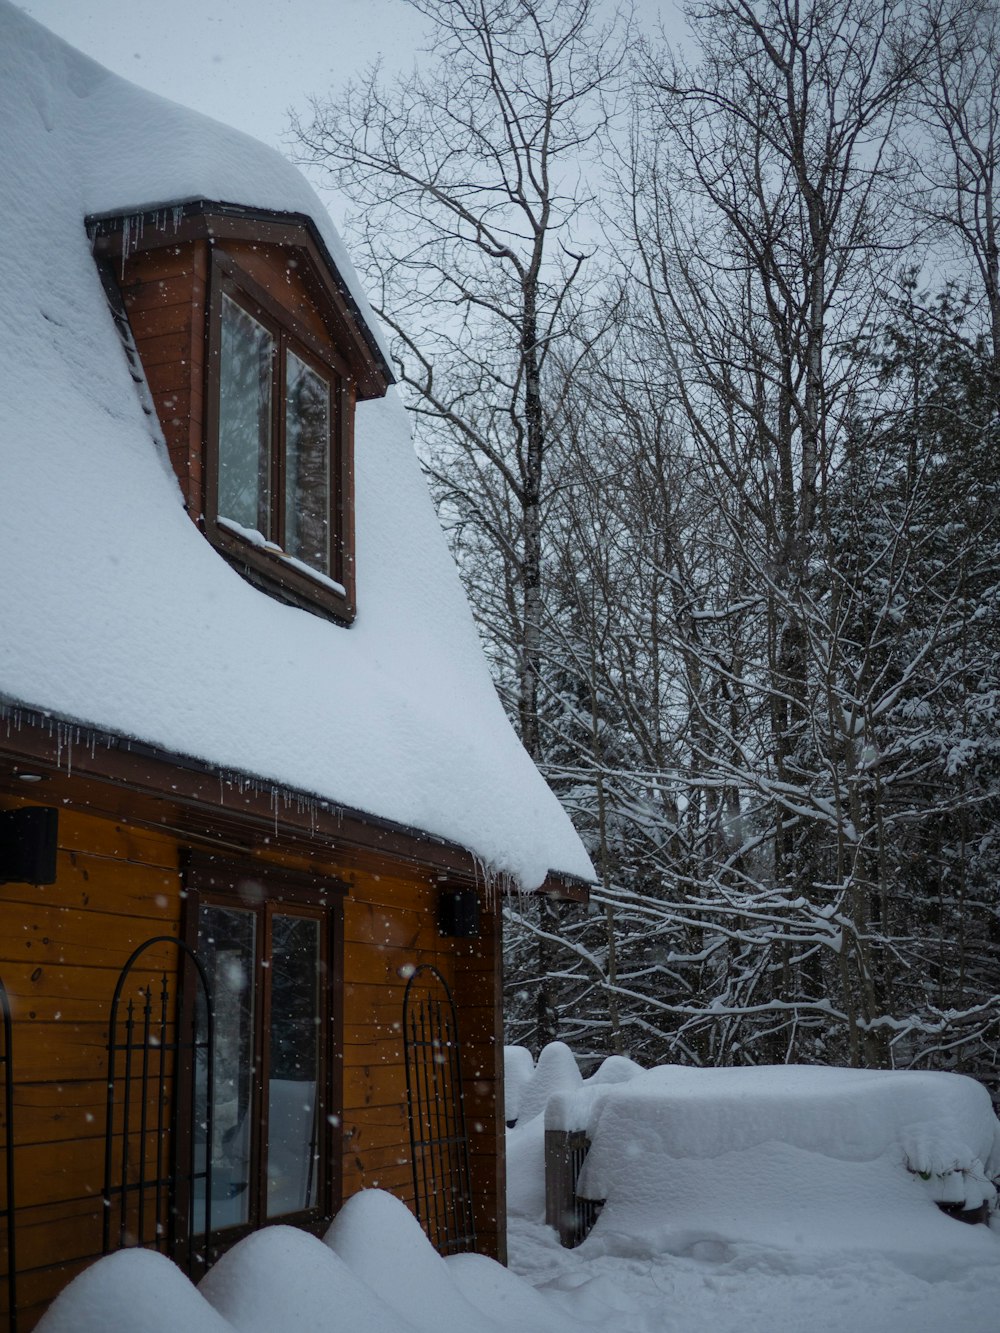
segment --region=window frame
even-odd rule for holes
[[[293,1225],[322,1235],[340,1207],[342,1192],[342,1086],[343,898],[349,887],[336,878],[191,852],[185,866],[185,909],[182,938],[197,951],[201,907],[212,906],[253,912],[257,923],[254,966],[254,1021],[251,1081],[250,1195],[247,1221],[223,1228],[213,1221],[211,1244],[214,1253],[219,1254],[246,1235],[267,1225]],[[319,1028],[317,1097],[319,1163],[316,1202],[314,1207],[269,1217],[267,1208],[268,1098],[270,1051],[270,944],[273,915],[289,915],[320,920]],[[186,1125],[183,1133],[189,1134],[194,1126]],[[180,1105],[191,1104],[183,1096]]]
[[[209,285],[202,526],[211,544],[245,577],[270,595],[344,624],[351,624],[356,614],[354,567],[353,485],[353,383],[349,368],[333,345],[318,338],[292,311],[280,303],[224,250],[215,245],[212,254]],[[286,449],[286,354],[292,352],[330,385],[329,508],[330,571],[313,575],[281,552],[252,543],[220,521],[219,506],[219,447],[223,298],[225,294],[264,328],[276,342],[272,368],[270,502],[267,541],[280,548],[284,542]]]

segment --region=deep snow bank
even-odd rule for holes
[[[964,1228],[937,1210],[937,1201],[973,1208],[997,1195],[990,1178],[1000,1173],[1000,1128],[985,1089],[973,1080],[954,1074],[782,1066],[733,1069],[696,1069],[670,1065],[643,1072],[630,1061],[613,1058],[583,1081],[564,1048],[544,1051],[530,1077],[522,1071],[520,1105],[535,1112],[508,1132],[508,1201],[513,1214],[538,1221],[544,1215],[544,1130],[583,1129],[592,1143],[577,1186],[581,1196],[606,1201],[586,1246],[587,1252],[689,1254],[721,1259],[742,1245],[803,1251],[881,1250],[909,1263],[913,1256],[973,1255],[992,1243],[984,1228]]]
[[[985,1087],[964,1076],[939,1072],[877,1071],[801,1066],[765,1066],[729,1069],[698,1069],[664,1065],[599,1094],[581,1117],[592,1141],[582,1185],[589,1197],[604,1197],[638,1185],[633,1167],[636,1145],[642,1143],[659,1158],[702,1160],[749,1152],[774,1143],[843,1163],[872,1163],[885,1159],[926,1180],[945,1202],[963,1202],[971,1208],[996,1195],[986,1177],[1000,1173],[1000,1129]]]

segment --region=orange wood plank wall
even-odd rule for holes
[[[111,1000],[119,970],[133,949],[154,934],[178,934],[182,916],[181,841],[170,834],[101,818],[70,805],[61,809],[57,883],[46,887],[12,884],[0,887],[0,971],[13,1005],[19,1315],[22,1333],[29,1331],[58,1291],[100,1253],[107,1026]],[[493,970],[498,933],[495,905],[486,905],[482,937],[472,942],[441,939],[436,930],[437,879],[433,871],[360,853],[284,856],[271,847],[266,862],[333,874],[350,884],[344,912],[343,1074],[343,1194],[377,1185],[413,1205],[401,1021],[406,971],[426,961],[436,965],[454,987],[458,1005],[479,1246],[484,1253],[503,1255],[503,1112],[497,1101],[502,1053]],[[4,809],[21,802],[0,797]]]
[[[188,512],[197,520],[202,508],[208,293],[211,248],[205,239],[134,253],[116,273],[129,321]],[[334,354],[335,346],[302,277],[295,254],[279,247],[229,240],[219,246]]]

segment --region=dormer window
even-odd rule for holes
[[[225,254],[215,253],[209,358],[213,400],[210,406],[205,525],[210,538],[247,576],[290,600],[315,602],[340,618],[351,618],[345,575],[344,499],[348,483],[342,425],[345,370],[329,347],[323,347]]]
[[[88,228],[134,375],[156,413],[190,516],[229,563],[267,594],[344,624],[355,616],[353,481],[353,427],[356,402],[381,397],[392,380],[390,369],[312,221],[302,215],[269,213],[201,200],[139,214],[89,218]]]
[[[336,447],[333,434],[334,378],[327,368],[310,365],[279,331],[273,332],[228,295],[223,295],[219,377],[218,520],[230,530],[267,549],[280,552],[312,572],[331,578],[331,454]]]

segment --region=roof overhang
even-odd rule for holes
[[[447,878],[483,882],[484,867],[469,850],[427,832],[390,821],[269,780],[166,751],[126,737],[0,701],[0,792],[52,804],[66,802],[83,803],[94,814],[179,834],[197,844],[242,853],[274,849],[277,842],[303,856],[328,858],[332,848],[361,851],[424,866]],[[590,894],[585,881],[551,872],[537,892],[560,899],[586,903]],[[502,874],[494,879],[498,888],[513,887]]]

